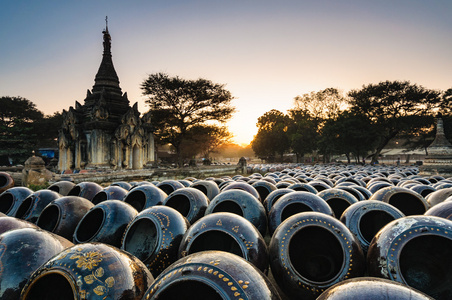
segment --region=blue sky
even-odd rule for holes
[[[87,90],[92,88],[102,53],[102,31],[105,26],[105,16],[108,15],[114,65],[118,74],[122,90],[128,93],[131,104],[138,102],[141,113],[147,109],[139,87],[149,73],[163,72],[189,79],[202,77],[224,85],[232,92],[237,112],[228,125],[238,143],[249,143],[257,131],[255,125],[259,116],[272,109],[278,109],[284,112],[293,106],[293,98],[299,95],[332,87],[347,91],[361,88],[363,84],[376,83],[386,80],[407,80],[431,89],[445,90],[452,87],[452,1],[420,1],[416,0],[380,1],[284,1],[218,1],[214,0],[186,1],[35,1],[5,0],[0,3],[0,96],[21,96],[33,101],[41,111],[50,114],[73,106],[76,100],[83,103]]]

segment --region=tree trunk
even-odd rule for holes
[[[376,151],[373,155],[372,157],[371,164],[375,164],[377,161],[380,154],[382,150],[389,142],[389,141],[397,135],[399,131],[394,131],[389,134],[389,135],[384,137],[382,142],[377,146]]]

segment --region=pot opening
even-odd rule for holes
[[[99,192],[93,197],[92,202],[95,206],[96,205],[102,202],[107,200],[107,193],[105,191],[101,191]]]
[[[145,206],[146,202],[146,194],[141,191],[131,191],[123,201],[131,205],[139,212],[143,210]]]
[[[182,300],[203,299],[220,300],[224,299],[219,292],[209,285],[203,282],[197,280],[193,278],[188,279],[190,280],[172,282],[168,285],[156,295],[152,299],[173,300]]]
[[[346,191],[352,194],[357,200],[362,199],[363,195],[363,194],[352,187],[349,189],[343,189]]]
[[[65,299],[76,299],[77,297],[76,292],[73,286],[67,278],[61,274],[57,273],[49,273],[41,276],[34,280],[31,285],[25,293],[23,299],[31,299],[29,300],[38,299],[54,300]]]
[[[388,203],[394,206],[407,216],[414,215],[423,215],[426,211],[425,207],[421,200],[414,195],[407,193],[397,193],[389,198]]]
[[[230,200],[226,200],[219,203],[214,207],[212,213],[219,212],[228,212],[233,213],[239,215],[243,217],[244,215],[243,211],[240,205],[235,202]]]
[[[81,187],[77,185],[75,186],[69,191],[68,196],[79,196],[81,191]]]
[[[303,203],[291,203],[284,208],[281,213],[281,222],[282,222],[291,216],[302,212],[313,211],[312,208],[307,205]]]
[[[16,218],[23,219],[28,215],[31,209],[33,202],[34,195],[31,195],[25,199],[21,204],[18,209],[15,215]]]
[[[191,205],[189,198],[187,196],[179,194],[180,195],[177,195],[173,196],[166,201],[165,205],[173,208],[180,212],[186,218],[190,211]]]
[[[246,258],[240,246],[236,240],[230,235],[222,231],[215,230],[211,230],[203,233],[199,235],[191,242],[191,246],[188,250],[188,254],[192,254],[197,252],[211,250],[216,250],[223,251],[235,254],[241,257],[246,259]]]
[[[42,211],[39,217],[36,225],[43,229],[52,232],[54,232],[58,224],[60,216],[60,210],[58,206],[54,205],[49,205]]]
[[[51,185],[53,186],[49,186],[47,189],[54,191],[58,193],[60,192],[60,187],[57,185]]]
[[[192,187],[197,189],[204,193],[206,195],[207,195],[207,191],[208,192],[206,187],[203,185],[199,185],[201,184],[197,185],[192,186]]]
[[[298,274],[310,281],[315,282],[327,282],[336,278],[343,269],[344,263],[344,252],[341,244],[334,234],[326,229],[316,226],[309,226],[300,230],[290,239],[289,250],[289,256],[291,264]]]
[[[2,175],[0,175],[0,187],[3,187],[7,185],[8,181],[7,177]]]
[[[158,185],[158,187],[159,188],[168,195],[172,193],[174,190],[175,192],[175,188],[169,184],[162,184]]]
[[[266,187],[262,186],[255,186],[255,188],[260,196],[260,197],[262,201],[266,199],[265,198],[270,194],[270,192]]]
[[[3,193],[0,197],[0,212],[7,214],[11,209],[14,203],[14,198],[12,194],[10,193]]]
[[[312,191],[307,188],[303,186],[299,186],[294,188],[293,189],[293,190],[297,191],[301,191],[310,192]]]
[[[408,285],[425,293],[437,299],[452,299],[452,255],[452,240],[443,236],[431,235],[424,235],[414,238],[406,243],[399,256],[399,260],[400,270],[404,280]]]
[[[104,213],[103,209],[99,208],[95,208],[87,213],[82,219],[78,225],[74,234],[74,238],[80,243],[89,242],[97,233],[100,229],[103,223],[104,219]]]
[[[359,228],[362,238],[369,244],[378,231],[391,221],[395,220],[395,218],[387,212],[379,210],[368,211],[368,212],[361,216],[359,223]]]
[[[333,211],[336,218],[339,219],[344,211],[350,206],[350,203],[347,201],[343,199],[339,198],[332,198],[327,200],[327,204],[330,206]]]
[[[142,261],[147,260],[155,251],[158,244],[157,229],[154,222],[153,223],[150,219],[142,218],[133,223],[129,229],[127,230],[123,246],[124,250],[132,254]]]

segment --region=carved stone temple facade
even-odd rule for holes
[[[126,93],[122,93],[119,83],[119,79],[113,65],[111,51],[111,38],[107,26],[103,33],[103,57],[98,71],[95,77],[95,83],[92,90],[88,90],[83,105],[76,101],[75,108],[71,106],[68,111],[63,110],[63,123],[59,133],[59,160],[58,167],[60,171],[71,169],[79,170],[86,169],[141,169],[152,164],[155,160],[154,138],[149,114],[144,114],[141,118],[136,104],[131,107]]]

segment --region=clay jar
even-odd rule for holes
[[[42,230],[34,228],[23,228],[9,231],[0,235],[0,299],[18,299],[22,289],[33,272],[55,255],[59,253],[72,244],[68,241],[60,238],[52,234]]]
[[[115,247],[100,243],[87,243],[76,245],[61,252],[48,261],[35,272],[28,281],[21,294],[21,299],[27,300],[40,299],[142,299],[145,292],[153,282],[153,277],[141,261],[132,255]]]

